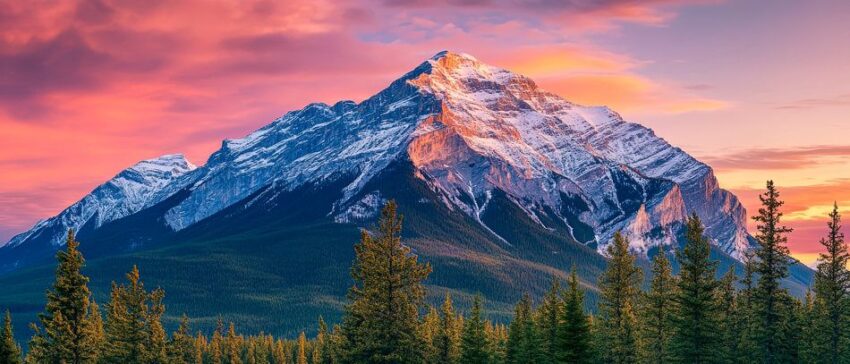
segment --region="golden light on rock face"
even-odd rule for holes
[[[518,2],[389,2],[267,1],[215,2],[188,0],[143,7],[105,3],[96,8],[81,0],[43,5],[37,2],[5,2],[0,33],[0,159],[0,241],[26,229],[42,217],[51,216],[124,167],[149,157],[181,151],[198,164],[220,145],[220,139],[242,136],[286,112],[313,102],[368,97],[414,64],[442,49],[462,51],[529,77],[543,88],[579,104],[608,105],[625,118],[652,127],[660,136],[714,166],[722,186],[735,191],[752,213],[758,192],[766,179],[774,179],[785,195],[788,224],[799,228],[792,236],[792,250],[804,254],[816,249],[825,207],[835,201],[850,206],[848,146],[850,98],[850,47],[837,47],[850,37],[850,1],[815,5],[803,2],[768,9],[749,2],[664,1],[660,2],[609,1],[577,6],[571,3],[541,2],[540,7],[517,6]],[[414,147],[416,158],[434,160],[450,157]],[[726,158],[732,152],[741,152],[739,158]],[[743,153],[764,148],[769,153]]]

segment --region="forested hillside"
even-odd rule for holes
[[[492,315],[485,300],[478,294],[468,310],[455,309],[451,295],[446,294],[440,307],[427,306],[425,283],[432,272],[431,264],[422,261],[402,240],[403,219],[392,200],[383,207],[376,228],[362,231],[350,272],[352,279],[341,320],[330,323],[318,316],[314,334],[308,339],[305,333],[285,338],[259,333],[239,334],[240,322],[218,322],[213,332],[193,331],[191,317],[184,315],[178,327],[169,335],[163,325],[165,290],[144,286],[139,269],[133,265],[123,282],[113,282],[108,302],[96,303],[88,286],[89,278],[81,272],[86,263],[72,232],[68,232],[66,248],[58,253],[54,281],[24,351],[16,341],[8,310],[0,336],[0,363],[294,363],[655,363],[676,362],[699,363],[838,363],[850,360],[848,300],[850,254],[842,233],[837,205],[830,214],[813,288],[801,301],[781,285],[791,263],[785,235],[792,230],[782,224],[781,198],[770,181],[761,197],[762,207],[756,216],[758,246],[748,256],[743,272],[730,269],[717,279],[718,263],[711,258],[711,247],[698,216],[689,216],[685,229],[686,244],[682,249],[656,254],[648,270],[641,269],[624,235],[616,234],[607,249],[607,264],[597,279],[598,301],[590,308],[586,299],[586,289],[573,269],[564,283],[554,278],[547,294],[536,303],[528,293],[521,296],[509,321]],[[679,266],[678,274],[673,274],[672,264]]]

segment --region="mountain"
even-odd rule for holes
[[[561,275],[572,265],[578,266],[581,277],[591,288],[605,263],[602,254],[615,231],[623,231],[631,240],[631,249],[645,257],[665,245],[680,246],[684,219],[693,212],[702,218],[722,266],[736,265],[753,243],[746,230],[746,212],[734,195],[720,188],[712,169],[638,124],[627,122],[609,108],[577,105],[541,89],[529,78],[483,63],[466,54],[440,52],[362,103],[344,100],[332,105],[316,103],[286,114],[242,139],[226,140],[203,166],[196,168],[178,154],[141,162],[126,170],[55,217],[45,220],[0,248],[0,270],[9,277],[36,276],[61,243],[64,229],[75,228],[93,269],[115,279],[135,261],[146,263],[163,285],[172,284],[190,291],[178,294],[191,301],[213,292],[243,297],[245,304],[263,305],[244,288],[259,287],[272,298],[282,295],[270,285],[301,296],[299,313],[337,306],[348,282],[347,268],[358,228],[370,226],[384,200],[397,199],[405,216],[407,242],[436,268],[431,285],[465,293],[484,292],[492,301],[508,304],[523,290],[541,291],[551,275]],[[811,271],[798,266],[788,284],[800,290],[810,283]],[[257,315],[294,311],[275,305]],[[211,277],[228,283],[202,289]],[[308,295],[299,287],[315,289]],[[173,276],[176,262],[181,274]]]
[[[79,231],[83,229],[97,229],[104,224],[136,213],[148,206],[152,197],[179,177],[195,169],[196,166],[187,161],[182,154],[172,154],[153,159],[144,160],[122,171],[114,177],[96,188],[90,193],[52,218],[38,222],[33,228],[15,236],[3,246],[4,264],[3,269],[8,270],[24,265],[28,262],[53,251],[64,244],[68,229]],[[25,250],[25,254],[9,254],[19,250]]]

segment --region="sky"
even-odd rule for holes
[[[846,215],[850,208],[850,23],[850,1],[595,0],[463,0],[113,1],[108,0],[42,1],[0,0],[0,240],[4,241],[43,218],[52,216],[136,161],[179,151],[200,166],[225,138],[240,138],[288,111],[316,101],[364,100],[441,49],[468,53],[481,60],[529,76],[544,88],[579,104],[611,106],[626,119],[652,128],[657,134],[713,167],[721,185],[739,196],[752,216],[757,210],[758,197],[767,179],[774,179],[784,200],[785,223],[795,229],[788,244],[794,256],[810,264],[815,260],[828,211],[836,201]]]

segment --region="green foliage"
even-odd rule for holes
[[[59,254],[55,280],[39,325],[34,324],[26,363],[163,363],[237,364],[278,363],[282,364],[381,363],[657,363],[846,362],[846,293],[848,252],[841,234],[837,206],[830,216],[828,236],[822,242],[827,252],[821,256],[815,293],[801,303],[780,286],[769,281],[783,278],[784,235],[789,230],[779,225],[778,194],[769,183],[759,221],[760,244],[753,257],[748,257],[738,292],[734,267],[719,281],[715,277],[717,267],[697,216],[688,219],[685,246],[676,253],[680,274],[676,277],[664,251],[654,256],[647,292],[641,293],[642,273],[625,237],[617,233],[607,250],[608,264],[599,281],[598,317],[585,313],[586,290],[582,289],[575,266],[569,276],[567,290],[562,289],[556,277],[536,310],[528,293],[521,296],[509,325],[483,319],[482,297],[474,297],[468,316],[463,316],[464,294],[459,295],[458,311],[448,293],[439,309],[431,307],[422,318],[426,288],[421,284],[430,272],[430,265],[420,263],[409,247],[401,243],[401,221],[392,202],[385,207],[375,233],[363,231],[351,272],[354,281],[342,325],[330,329],[321,316],[312,339],[303,327],[295,339],[281,339],[268,334],[242,335],[220,318],[212,335],[190,333],[190,319],[184,315],[174,333],[167,335],[162,320],[167,319],[162,288],[147,292],[134,265],[125,284],[112,284],[105,323],[87,288],[88,278],[80,272],[84,260],[71,233],[67,249]],[[12,337],[11,318],[8,312],[0,336],[0,363],[20,363],[20,350]],[[834,337],[838,337],[839,348],[830,353]],[[764,352],[766,345],[773,345],[770,355]]]
[[[662,364],[673,362],[671,347],[674,325],[673,318],[676,311],[675,300],[678,292],[677,282],[672,273],[672,268],[663,249],[654,257],[651,272],[652,276],[649,291],[642,295],[640,322],[641,342],[641,362]]]
[[[755,237],[759,245],[756,254],[755,272],[758,277],[758,283],[752,295],[752,307],[754,311],[755,321],[754,339],[762,362],[770,364],[784,361],[789,353],[789,342],[785,340],[783,326],[788,323],[790,308],[783,306],[789,303],[790,299],[788,292],[780,285],[780,281],[787,276],[790,260],[786,234],[793,230],[783,225],[780,220],[783,215],[780,209],[784,202],[779,199],[780,195],[773,182],[768,180],[766,187],[767,191],[759,196],[762,206],[759,210],[759,214],[753,217],[757,224],[757,233]]]
[[[447,292],[443,305],[441,306],[439,320],[439,330],[437,331],[436,344],[435,346],[437,354],[436,358],[437,362],[442,363],[450,364],[458,362],[460,354],[460,334],[461,328],[459,319],[455,313],[450,295]]]
[[[105,333],[106,341],[100,363],[162,363],[168,361],[167,348],[167,337],[160,321],[165,309],[162,300],[165,294],[163,290],[156,289],[149,293],[145,289],[140,277],[139,269],[135,265],[126,276],[127,283],[121,285],[113,284],[111,299],[107,307],[107,317],[105,325]]]
[[[191,334],[190,325],[188,316],[184,314],[181,318],[178,328],[171,336],[171,340],[168,346],[168,352],[169,362],[177,364],[186,364],[193,363],[196,357],[195,341]]]
[[[612,243],[608,246],[607,253],[610,259],[608,265],[601,278],[599,286],[601,292],[599,305],[600,325],[600,333],[607,338],[605,345],[606,349],[602,352],[604,361],[617,364],[633,363],[637,361],[637,351],[638,345],[636,313],[637,299],[640,291],[639,286],[642,279],[642,272],[635,264],[635,258],[628,250],[629,244],[627,238],[616,232]]]
[[[506,359],[508,364],[527,364],[540,363],[544,358],[542,350],[542,342],[533,319],[533,310],[531,297],[526,293],[515,308],[515,315],[509,329],[507,345]]]
[[[66,243],[66,250],[57,252],[58,263],[53,288],[47,292],[47,301],[44,312],[38,316],[42,326],[34,328],[35,336],[31,342],[28,361],[33,362],[64,363],[93,363],[97,360],[100,344],[93,314],[100,314],[92,311],[91,294],[87,285],[89,279],[80,271],[86,262],[78,249],[79,243],[75,240],[73,232],[69,230]]]
[[[821,253],[815,277],[814,288],[815,298],[809,309],[812,317],[811,326],[813,336],[817,343],[817,349],[822,350],[817,357],[828,363],[850,362],[850,308],[850,272],[847,267],[850,262],[850,253],[841,230],[841,217],[836,203],[829,216],[827,236],[819,241],[826,251]]]
[[[591,339],[590,324],[587,316],[584,311],[584,292],[580,289],[578,277],[574,268],[568,280],[568,287],[559,319],[556,333],[555,352],[555,360],[559,363],[592,363],[594,358],[591,347]]]
[[[562,290],[558,278],[553,278],[550,290],[545,294],[541,303],[537,309],[535,315],[538,328],[542,341],[544,354],[546,363],[553,363],[557,361],[558,343],[558,328],[563,309],[563,303]]]
[[[815,317],[821,316],[815,312],[814,298],[811,292],[808,292],[804,300],[797,313],[800,319],[799,324],[800,331],[799,336],[799,358],[801,362],[808,363],[820,363],[818,362],[832,363],[830,355],[822,349],[826,349],[819,344],[824,343],[822,339],[825,335],[816,329]]]
[[[737,358],[737,353],[743,324],[741,319],[745,316],[741,311],[736,293],[735,283],[738,279],[733,266],[730,268],[721,280],[717,292],[716,298],[719,309],[719,321],[720,330],[718,334],[720,345],[717,357],[719,363],[731,364],[736,362]]]
[[[486,324],[482,316],[482,299],[480,295],[475,296],[469,318],[465,320],[461,340],[460,351],[461,353],[459,362],[462,364],[486,364],[491,362],[491,349],[488,342]]]
[[[424,296],[423,280],[427,277],[431,270],[429,265],[419,263],[409,248],[401,243],[402,218],[396,214],[396,204],[391,200],[382,210],[376,235],[363,231],[360,244],[355,245],[356,258],[351,271],[355,283],[349,291],[349,300],[342,326],[344,339],[343,362],[400,363],[421,363],[424,358],[424,343],[418,335],[419,320],[418,315]]]
[[[7,310],[4,317],[3,326],[0,330],[0,363],[9,364],[17,364],[22,362],[21,349],[14,338],[11,320],[11,313]]]
[[[759,355],[756,339],[756,329],[757,321],[753,301],[753,295],[755,288],[754,274],[755,270],[755,259],[752,254],[748,254],[745,258],[744,276],[741,281],[742,289],[736,296],[736,311],[739,323],[738,330],[740,334],[738,340],[735,344],[737,351],[734,356],[737,363],[752,363],[757,362]]]
[[[673,354],[677,362],[692,363],[713,363],[719,361],[717,357],[722,344],[719,340],[720,320],[720,309],[716,297],[719,284],[715,277],[716,263],[709,259],[710,247],[701,222],[695,214],[688,219],[686,230],[686,246],[677,253],[677,259],[681,268],[678,283],[678,290],[674,298],[676,312],[673,316],[674,335],[672,341]]]

